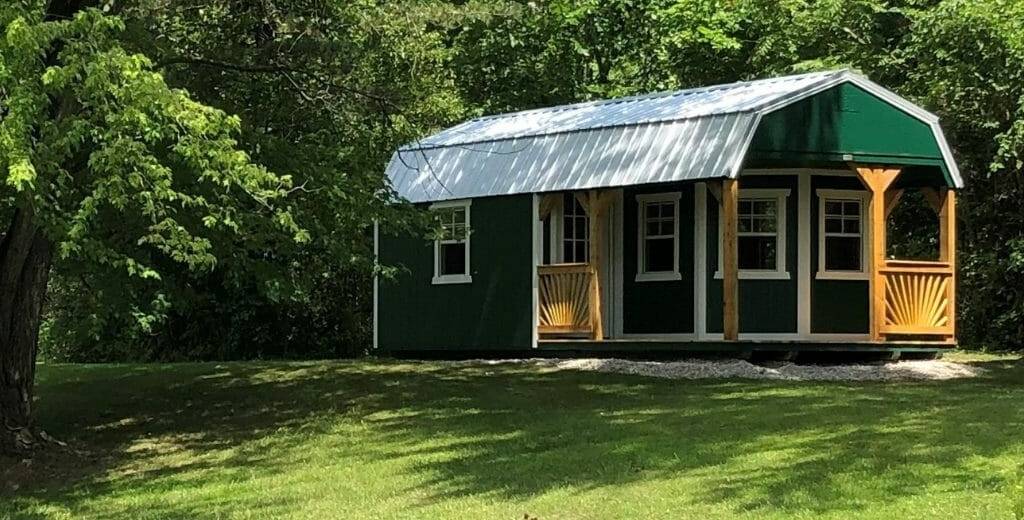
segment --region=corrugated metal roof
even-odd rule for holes
[[[408,145],[395,152],[386,172],[398,193],[410,201],[419,202],[509,194],[582,189],[708,178],[736,177],[761,115],[847,81],[852,82],[932,126],[956,185],[963,186],[935,116],[862,77],[847,71],[832,71],[532,110],[474,119]]]

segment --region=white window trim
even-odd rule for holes
[[[442,242],[450,242],[439,239],[434,239],[434,275],[432,279],[432,285],[472,283],[470,256],[472,227],[471,229],[471,199],[439,202],[431,205],[430,210],[458,207],[464,208],[466,219],[465,258],[466,274],[457,274],[441,275],[439,258],[440,252],[440,247]]]
[[[818,205],[818,269],[814,279],[831,280],[867,280],[870,276],[868,269],[868,255],[870,227],[867,223],[867,210],[870,199],[868,192],[857,190],[817,189]],[[825,269],[825,199],[859,200],[861,211],[860,219],[861,241],[861,271],[829,271]]]
[[[667,193],[643,194],[636,195],[638,216],[637,253],[637,273],[635,278],[636,282],[657,281],[670,281],[681,280],[681,274],[679,270],[679,242],[680,232],[679,211],[681,192],[665,192]],[[655,203],[658,202],[672,202],[674,210],[673,249],[673,271],[644,272],[645,260],[646,223],[645,207],[647,203]]]
[[[749,198],[772,198],[776,199],[779,211],[778,216],[776,240],[777,255],[776,270],[738,270],[738,279],[761,279],[790,280],[791,276],[787,269],[786,243],[787,233],[787,200],[790,194],[791,189],[740,189],[738,193],[738,199]],[[723,257],[722,259],[724,218],[721,208],[718,212],[718,266],[714,275],[714,279],[723,279]]]

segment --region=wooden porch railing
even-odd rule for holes
[[[539,286],[539,332],[543,334],[591,333],[593,329],[591,321],[590,296],[592,270],[590,264],[563,264],[538,266]]]
[[[954,310],[953,298],[954,270],[950,262],[886,260],[880,270],[884,283],[884,318],[880,325],[880,332],[885,335],[930,335],[952,337],[954,333],[954,320],[952,314]]]

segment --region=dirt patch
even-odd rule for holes
[[[976,377],[984,372],[982,368],[965,364],[936,360],[871,364],[807,365],[784,363],[767,366],[755,364],[744,360],[639,361],[613,359],[582,358],[576,359],[472,360],[452,362],[457,365],[493,365],[511,363],[523,363],[563,370],[576,370],[615,373],[674,379],[719,379],[723,378],[828,381],[889,381],[912,380],[943,380]]]

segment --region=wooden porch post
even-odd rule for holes
[[[956,297],[956,205],[954,190],[947,188],[943,192],[939,214],[940,232],[940,261],[948,263],[953,276],[949,283],[947,289],[947,295],[949,308],[948,315],[950,330],[955,331],[949,341],[955,341]]]
[[[587,200],[586,208],[588,212],[589,234],[589,255],[590,275],[589,306],[592,336],[593,340],[603,340],[603,320],[601,304],[601,270],[602,262],[601,253],[603,246],[603,238],[601,222],[601,216],[603,212],[603,198],[598,190],[590,190]]]
[[[895,204],[891,197],[887,202],[886,195],[887,191],[901,170],[897,168],[891,169],[855,166],[854,168],[863,184],[871,193],[869,226],[871,231],[871,240],[869,291],[870,338],[878,342],[882,337],[880,331],[885,318],[886,306],[885,281],[881,271],[886,262],[886,238],[887,206]]]
[[[734,179],[724,179],[721,194],[721,208],[723,212],[722,248],[723,282],[723,338],[728,341],[734,341],[738,339],[739,322],[738,311],[738,252],[737,237],[738,215],[738,181]]]

